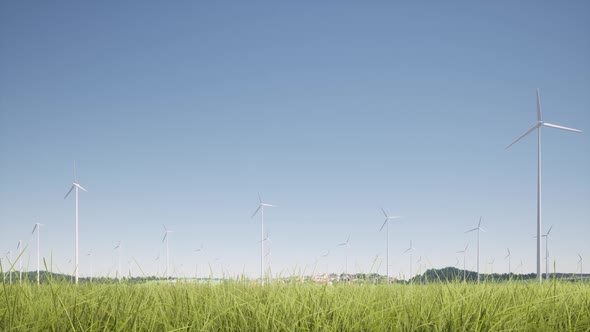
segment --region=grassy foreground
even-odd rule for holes
[[[455,283],[434,283],[426,285],[367,285],[271,284],[263,287],[236,282],[229,282],[216,285],[196,284],[82,284],[77,286],[64,282],[55,282],[38,286],[30,283],[2,284],[0,290],[0,330],[5,331],[273,331],[590,331],[590,284],[554,281],[540,286],[536,283],[520,282],[471,284]]]

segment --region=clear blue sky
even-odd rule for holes
[[[179,274],[208,273],[207,261],[218,276],[221,263],[229,272],[259,275],[260,218],[250,219],[260,191],[266,201],[280,206],[265,213],[265,222],[272,239],[272,268],[275,273],[307,268],[307,274],[323,251],[332,251],[317,267],[339,273],[344,270],[345,251],[333,248],[350,234],[349,272],[369,271],[376,255],[385,259],[385,234],[378,231],[383,221],[380,206],[404,218],[390,228],[392,275],[409,274],[409,257],[400,255],[412,240],[426,267],[454,266],[465,243],[475,249],[475,234],[464,234],[482,215],[486,229],[481,241],[482,260],[495,258],[494,272],[507,272],[506,247],[512,249],[513,271],[522,259],[524,273],[535,270],[536,190],[536,135],[531,135],[508,150],[503,148],[535,123],[535,88],[540,88],[545,121],[585,130],[583,134],[543,129],[544,226],[554,225],[549,253],[561,272],[575,272],[578,251],[590,262],[590,4],[586,1],[562,3],[538,1],[523,2],[398,4],[292,3],[230,3],[182,1],[155,3],[103,1],[99,3],[63,2],[34,3],[13,1],[0,3],[0,251],[14,250],[19,238],[30,243],[24,264],[34,270],[35,248],[30,232],[36,215],[42,224],[41,252],[63,271],[71,271],[74,252],[74,200],[63,198],[73,181],[72,166],[76,159],[79,183],[89,191],[80,194],[80,226],[81,276],[89,273],[88,251],[94,250],[94,272],[113,275],[117,264],[112,248],[122,240],[123,270],[132,256],[148,275],[156,272],[155,256],[166,256],[161,245],[164,224],[175,231],[170,238],[171,259]],[[469,251],[467,268],[475,268],[474,250]],[[204,254],[192,252],[204,242]]]

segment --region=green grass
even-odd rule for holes
[[[470,284],[460,283],[433,283],[426,285],[356,285],[340,284],[333,286],[307,283],[269,284],[263,287],[240,282],[228,282],[214,285],[182,283],[174,284],[97,284],[87,283],[76,286],[62,280],[39,285],[27,282],[0,285],[0,331],[260,331],[590,331],[590,284],[555,281],[541,285],[531,282],[518,282]]]

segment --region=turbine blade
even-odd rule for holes
[[[72,191],[75,187],[75,185],[72,185],[72,186],[68,192],[65,196],[64,199],[67,198]]]
[[[389,219],[387,218],[381,227],[379,231],[383,231],[382,230],[385,226]]]
[[[543,123],[543,126],[545,126],[558,129],[574,132],[580,133],[583,131],[576,129],[567,127],[553,124],[547,123]]]
[[[261,197],[260,192],[256,193],[258,194],[259,202],[260,203],[262,204],[262,200]]]
[[[480,228],[473,228],[473,229],[463,232],[466,233],[467,233],[478,230]]]
[[[276,205],[268,204],[264,203],[263,203],[260,205],[267,207],[279,207]]]
[[[391,216],[387,217],[387,219],[398,219],[402,217],[400,216]]]
[[[34,233],[38,226],[38,224],[35,224],[33,229],[31,233],[31,234],[35,234]]]
[[[384,209],[382,207],[381,209],[385,217],[388,218],[388,216]]]
[[[535,129],[537,129],[540,125],[541,124],[536,124],[536,125],[532,127],[527,131],[516,139],[504,149],[507,149],[513,145],[521,139],[527,135]]]
[[[552,229],[553,225],[551,225],[549,229],[545,235],[547,235],[547,237],[550,233]]]
[[[478,228],[480,228],[481,227],[482,217],[483,216],[480,216],[478,224]]]
[[[168,232],[165,232],[164,236],[162,240],[162,242],[164,242],[167,236]]]
[[[541,105],[540,100],[540,95],[538,87],[536,91],[537,99],[537,115],[538,121],[542,121]]]
[[[75,183],[75,186],[82,190],[87,192],[87,190],[77,183]]]
[[[259,205],[258,207],[252,215],[251,218],[253,218],[258,212],[262,207],[264,205]]]

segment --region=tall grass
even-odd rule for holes
[[[309,283],[274,283],[263,286],[238,281],[207,284],[186,283],[104,284],[85,283],[77,286],[65,281],[52,281],[38,286],[29,282],[4,284],[0,290],[0,330],[7,331],[275,331],[553,331],[590,331],[590,286],[586,284],[554,281],[541,285],[529,282],[483,283],[479,285],[467,283],[432,283],[425,285],[356,285],[352,284],[324,285]]]

